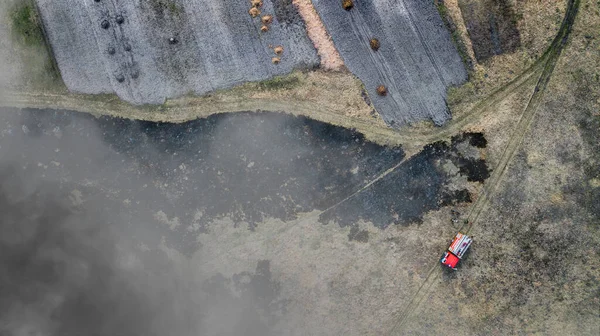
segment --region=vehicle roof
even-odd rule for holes
[[[464,234],[460,233],[458,233],[453,240],[448,250],[454,254],[459,258],[462,258],[468,249],[472,242],[472,239],[468,236]]]

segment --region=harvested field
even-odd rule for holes
[[[316,49],[320,59],[321,68],[331,70],[338,70],[343,66],[343,62],[320,18],[313,6],[311,0],[293,0],[294,5],[296,6],[306,25],[307,33]]]
[[[154,0],[138,2],[85,1],[65,0],[55,1],[37,0],[38,6],[46,32],[64,81],[70,91],[89,94],[115,93],[122,99],[133,104],[162,104],[167,99],[191,93],[199,95],[251,81],[258,81],[289,73],[294,69],[315,67],[320,63],[317,54],[306,33],[304,23],[290,0],[264,1],[260,10],[264,14],[271,13],[274,17],[267,33],[261,31],[260,17],[253,18],[248,12],[251,6],[250,1],[220,2],[201,0],[188,1],[174,0]],[[284,45],[289,52],[275,65],[269,56],[269,45]],[[121,24],[116,22],[116,15],[122,15],[125,21]],[[106,51],[112,48],[116,50],[114,55]]]
[[[429,119],[437,125],[442,125],[451,118],[445,102],[445,94],[448,86],[462,83],[466,78],[466,71],[433,3],[425,3],[413,0],[401,1],[391,7],[387,2],[378,0],[371,2],[355,2],[351,10],[346,10],[337,2],[314,0],[313,4],[321,17],[348,69],[362,81],[375,107],[387,124],[394,127]],[[376,51],[371,49],[369,42],[372,38],[377,38],[382,46]],[[387,96],[377,96],[376,89],[379,85],[384,85],[388,90]]]

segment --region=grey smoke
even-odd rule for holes
[[[0,335],[14,336],[37,335],[43,336],[118,335],[271,335],[271,311],[280,309],[277,285],[272,280],[268,261],[258,262],[255,271],[240,273],[231,278],[211,274],[202,279],[187,258],[174,259],[153,246],[161,232],[153,225],[151,206],[124,207],[122,197],[112,197],[116,193],[123,193],[145,202],[164,201],[161,195],[146,195],[142,185],[150,184],[162,172],[146,172],[133,179],[135,172],[125,177],[121,174],[140,163],[118,153],[119,148],[108,146],[97,122],[88,117],[44,111],[21,111],[14,109],[2,109],[0,118]],[[244,136],[238,132],[216,131],[220,136]],[[160,148],[146,148],[150,156]],[[186,211],[185,206],[172,211]],[[149,242],[150,248],[142,248],[143,244]]]
[[[160,252],[149,252],[140,259],[136,258],[132,240],[122,236],[118,223],[110,221],[99,203],[96,207],[74,208],[64,200],[68,198],[57,184],[41,182],[28,190],[20,186],[32,177],[22,173],[19,167],[2,162],[0,169],[0,334],[13,336],[36,335],[78,336],[90,335],[268,335],[269,331],[252,308],[256,299],[253,293],[260,287],[250,288],[242,298],[233,297],[226,286],[226,280],[217,278],[203,285],[179,273]],[[252,286],[260,286],[261,277],[248,275]]]
[[[169,335],[167,327],[182,318],[147,296],[159,285],[155,276],[148,281],[142,281],[143,269],[126,269],[119,265],[118,250],[129,248],[125,241],[119,241],[113,224],[105,220],[103,212],[98,209],[73,209],[66,203],[58,185],[51,183],[41,183],[30,190],[24,190],[21,186],[26,179],[34,178],[20,172],[20,167],[3,162],[0,171],[0,272],[2,276],[0,280],[0,332],[10,335]],[[174,300],[173,291],[168,282],[158,281],[162,292],[171,292],[168,300]],[[170,319],[167,324],[157,324],[156,320]]]
[[[173,308],[173,301],[179,307],[193,305],[178,289],[182,282],[169,269],[169,265],[162,263],[160,272],[153,271],[157,262],[149,258],[138,259],[135,242],[122,231],[118,209],[101,197],[93,196],[83,204],[77,200],[77,195],[72,193],[74,184],[49,173],[40,173],[37,162],[47,162],[43,152],[34,150],[45,139],[21,123],[16,112],[4,110],[2,132],[18,132],[15,137],[4,136],[0,142],[1,157],[0,162],[0,335],[186,335],[181,320],[190,317]],[[83,154],[83,150],[97,150],[93,155],[100,158],[102,146],[94,143],[99,138],[93,138],[90,144],[82,144],[77,154]],[[64,163],[73,166],[79,158]],[[200,314],[200,308],[197,304],[193,314]]]
[[[96,122],[91,118],[62,118],[65,123],[47,127],[47,121],[31,119],[31,113],[14,109],[0,108],[0,336],[120,336],[155,335],[159,336],[216,335],[270,335],[272,328],[259,310],[277,309],[271,303],[276,292],[273,286],[268,261],[248,266],[249,271],[230,278],[210,274],[201,279],[185,257],[176,262],[155,244],[145,249],[143,242],[158,240],[151,213],[129,209],[123,205],[124,199],[112,196],[116,191],[137,195],[142,202],[153,202],[161,198],[142,189],[143,184],[152,185],[157,175],[145,175],[147,171],[125,176],[121,172],[135,166],[137,162],[127,161],[105,142]],[[12,41],[9,37],[8,10],[16,1],[3,1],[0,6],[0,100],[6,86],[16,87],[20,80],[22,69],[15,65]],[[75,131],[65,131],[68,122]],[[150,150],[145,154],[152,158],[154,154]]]

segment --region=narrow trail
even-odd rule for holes
[[[550,47],[550,54],[548,59],[540,76],[528,103],[508,143],[494,172],[473,207],[468,216],[468,226],[464,229],[466,233],[470,232],[482,211],[487,204],[490,196],[496,191],[500,181],[505,174],[509,163],[522,143],[523,139],[533,120],[537,110],[540,105],[546,89],[559,58],[568,40],[568,37],[577,14],[580,0],[569,0],[567,11],[560,30]]]
[[[455,118],[444,126],[423,130],[407,128],[400,131],[384,128],[373,129],[371,124],[359,119],[351,119],[348,124],[341,122],[342,115],[321,105],[306,101],[267,99],[245,99],[226,101],[216,104],[204,104],[191,99],[171,100],[157,111],[150,111],[144,106],[133,106],[121,101],[114,96],[103,97],[66,92],[28,91],[19,92],[7,91],[1,93],[0,106],[5,107],[67,110],[91,114],[97,116],[105,115],[138,120],[161,122],[181,123],[200,118],[205,118],[215,114],[254,111],[284,111],[289,114],[306,116],[313,119],[354,128],[360,131],[366,129],[395,143],[402,143],[422,145],[447,138],[469,125],[477,122],[488,115],[498,103],[511,94],[525,86],[541,72],[549,55],[549,50],[530,67],[506,85],[498,89],[460,116]]]
[[[521,144],[535,116],[537,110],[540,105],[546,89],[561,53],[566,44],[578,11],[580,0],[568,0],[567,10],[559,31],[545,55],[545,62],[532,94],[506,147],[495,170],[483,189],[480,195],[472,207],[467,218],[467,223],[459,231],[467,233],[471,232],[479,217],[488,204],[490,199],[494,194],[507,170],[508,166]],[[417,310],[423,300],[428,296],[433,285],[439,280],[442,272],[437,262],[429,270],[426,278],[411,299],[398,316],[398,320],[391,330],[390,335],[401,334],[404,325]]]
[[[363,120],[344,117],[338,112],[305,100],[281,99],[249,99],[229,100],[216,103],[202,102],[187,98],[170,100],[157,110],[148,110],[148,106],[134,106],[119,100],[116,96],[99,96],[71,93],[62,88],[54,92],[34,90],[26,91],[5,91],[1,93],[0,106],[5,107],[49,109],[60,109],[88,113],[96,116],[105,115],[147,121],[181,123],[200,118],[205,118],[214,114],[250,111],[282,111],[296,115],[303,115],[314,119],[347,127],[352,127],[360,131],[370,132],[389,139],[394,143],[404,143],[421,145],[445,139],[469,125],[477,122],[488,115],[499,102],[509,95],[527,85],[543,70],[551,53],[549,48],[535,63],[507,84],[493,92],[469,110],[449,122],[445,126],[421,130],[406,128],[400,131],[384,128],[375,129],[371,123]],[[341,118],[350,118],[343,123]]]
[[[375,183],[394,171],[405,163],[410,157],[407,155],[394,165],[381,173],[362,187],[350,195],[331,206],[321,211],[317,211],[304,216],[300,216],[293,220],[286,223],[286,227],[281,229],[277,230],[276,234],[280,235],[285,232],[296,226],[296,224],[304,221],[311,220],[318,221],[320,216],[334,209],[370,187]],[[268,240],[272,239],[274,235],[268,235],[253,241],[256,243],[264,244]],[[236,250],[230,250],[224,255],[228,257],[232,257],[236,255]],[[201,264],[204,265],[210,262],[208,262]]]
[[[96,96],[64,92],[30,91],[17,92],[8,90],[0,94],[0,107],[68,110],[99,116],[105,115],[122,118],[158,122],[182,123],[199,118],[206,118],[215,114],[254,111],[284,111],[289,114],[300,115],[364,132],[388,139],[391,143],[423,145],[448,138],[470,124],[474,124],[491,113],[496,105],[506,97],[525,86],[543,69],[544,62],[547,58],[546,53],[530,67],[506,85],[492,93],[465,113],[455,118],[444,126],[422,130],[407,128],[400,131],[381,127],[374,127],[372,123],[360,119],[345,117],[335,110],[306,100],[250,99],[229,100],[216,103],[199,102],[193,99],[173,100],[156,110],[148,110],[148,106],[134,106],[123,102],[114,96]]]
[[[342,200],[326,209],[319,214],[323,214],[333,209],[357,195],[370,187],[375,183],[394,171],[406,162],[410,157],[408,155],[405,157],[396,164],[382,173],[366,184],[361,188]]]

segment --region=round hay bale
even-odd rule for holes
[[[370,45],[371,49],[375,51],[379,50],[380,46],[380,43],[378,39],[374,38],[370,39]]]
[[[273,19],[272,15],[264,15],[261,20],[262,20],[262,23],[266,25],[269,24],[271,24]]]
[[[284,49],[282,46],[277,46],[273,49],[275,53],[275,54],[280,55],[283,53]]]
[[[279,64],[281,60],[280,59],[279,57],[273,57],[272,59],[272,63],[275,64]]]
[[[264,25],[262,26],[260,27],[262,28],[260,28],[263,33],[268,31],[269,30],[268,26]]]
[[[102,29],[103,28],[104,29],[108,29],[110,26],[110,24],[108,20],[103,20],[100,25]]]
[[[259,14],[260,16],[260,10],[258,8],[254,7],[252,7],[249,11],[249,13],[253,18],[258,16]]]
[[[109,55],[113,55],[117,52],[116,51],[114,47],[109,47],[107,50],[107,51]]]
[[[262,7],[263,3],[262,0],[251,0],[251,3],[252,7]]]
[[[124,22],[124,17],[121,15],[117,15],[115,18],[116,23],[119,24],[123,24]]]
[[[386,96],[387,94],[387,90],[385,86],[381,85],[379,85],[376,90],[378,95],[381,96]]]
[[[353,4],[354,5],[352,0],[342,0],[342,7],[347,11],[351,10],[353,8]]]

